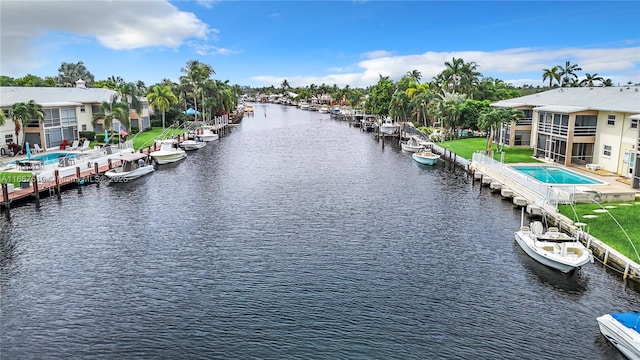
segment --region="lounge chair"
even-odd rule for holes
[[[78,150],[79,144],[79,140],[74,140],[71,147],[69,149],[70,151],[74,151]]]
[[[37,153],[43,152],[45,151],[41,148],[39,144],[33,144],[33,149],[34,151],[32,152]]]
[[[87,151],[91,150],[90,147],[90,142],[89,140],[85,140],[83,143],[81,150],[82,151]]]

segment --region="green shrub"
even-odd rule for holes
[[[94,141],[96,136],[96,133],[93,131],[80,131],[79,134],[80,138],[82,138],[86,139],[90,141]]]

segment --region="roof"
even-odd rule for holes
[[[528,106],[535,107],[541,107],[555,105],[563,107],[574,107],[580,111],[586,110],[609,111],[623,112],[636,114],[640,112],[640,87],[636,86],[628,87],[580,87],[558,88],[530,95],[496,102],[490,105],[497,107],[509,107],[514,108]]]
[[[119,158],[113,158],[115,159],[119,159],[125,161],[136,161],[140,159],[143,159],[149,157],[146,154],[138,152],[135,152],[131,153],[127,153],[121,154]]]
[[[535,107],[534,110],[539,111],[547,112],[568,113],[580,112],[581,111],[590,110],[586,107],[574,106],[552,105],[547,105],[545,106]]]
[[[46,107],[63,106],[67,105],[76,106],[79,104],[96,103],[100,103],[104,101],[110,101],[112,96],[118,93],[114,90],[99,88],[76,88],[54,87],[0,87],[0,107],[10,107],[17,103],[33,100],[37,103]]]

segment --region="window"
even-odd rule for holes
[[[87,131],[87,126],[88,125],[84,124],[82,126],[82,131]]]
[[[13,134],[7,134],[9,135],[5,135],[5,143],[9,144],[12,143],[13,143]]]
[[[638,121],[637,119],[633,119],[632,118],[630,127],[634,129],[637,129],[638,127]]]
[[[604,156],[611,157],[612,149],[612,147],[608,145],[604,145],[603,150],[603,154]]]
[[[615,126],[615,122],[616,116],[614,115],[608,115],[607,121],[607,125],[614,126]]]
[[[85,110],[85,105],[81,105],[80,108],[80,112],[83,112],[84,114]]]

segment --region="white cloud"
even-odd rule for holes
[[[31,70],[37,64],[37,60],[23,60],[36,59],[42,55],[38,51],[42,49],[33,45],[37,40],[46,35],[56,34],[57,36],[80,37],[88,39],[95,38],[102,46],[115,50],[125,50],[149,47],[163,47],[176,48],[182,44],[185,39],[195,38],[206,39],[211,32],[208,25],[199,20],[193,13],[180,11],[168,2],[161,0],[127,1],[48,1],[23,0],[19,1],[1,1],[0,6],[0,27],[2,62],[2,74]]]
[[[363,57],[370,59],[381,58],[388,57],[392,55],[392,52],[383,50],[374,50],[376,51],[366,52],[368,53],[363,53],[362,56]]]
[[[409,71],[416,70],[421,72],[423,81],[429,81],[445,69],[444,61],[451,61],[453,57],[462,58],[466,62],[475,61],[482,75],[501,79],[516,86],[521,85],[542,85],[542,69],[560,65],[569,60],[573,64],[577,64],[583,69],[579,75],[587,73],[597,73],[605,78],[611,78],[614,83],[640,82],[640,47],[583,49],[577,48],[546,49],[538,48],[516,48],[492,51],[427,52],[415,55],[389,56],[390,52],[379,50],[364,54],[369,59],[358,62],[355,70],[353,66],[331,68],[332,74],[320,76],[256,76],[251,79],[266,85],[279,85],[285,77],[292,86],[305,86],[312,83],[317,85],[322,83],[341,86],[364,87],[376,84],[381,76],[388,76],[393,80],[398,80]],[[350,73],[344,73],[347,68]]]

